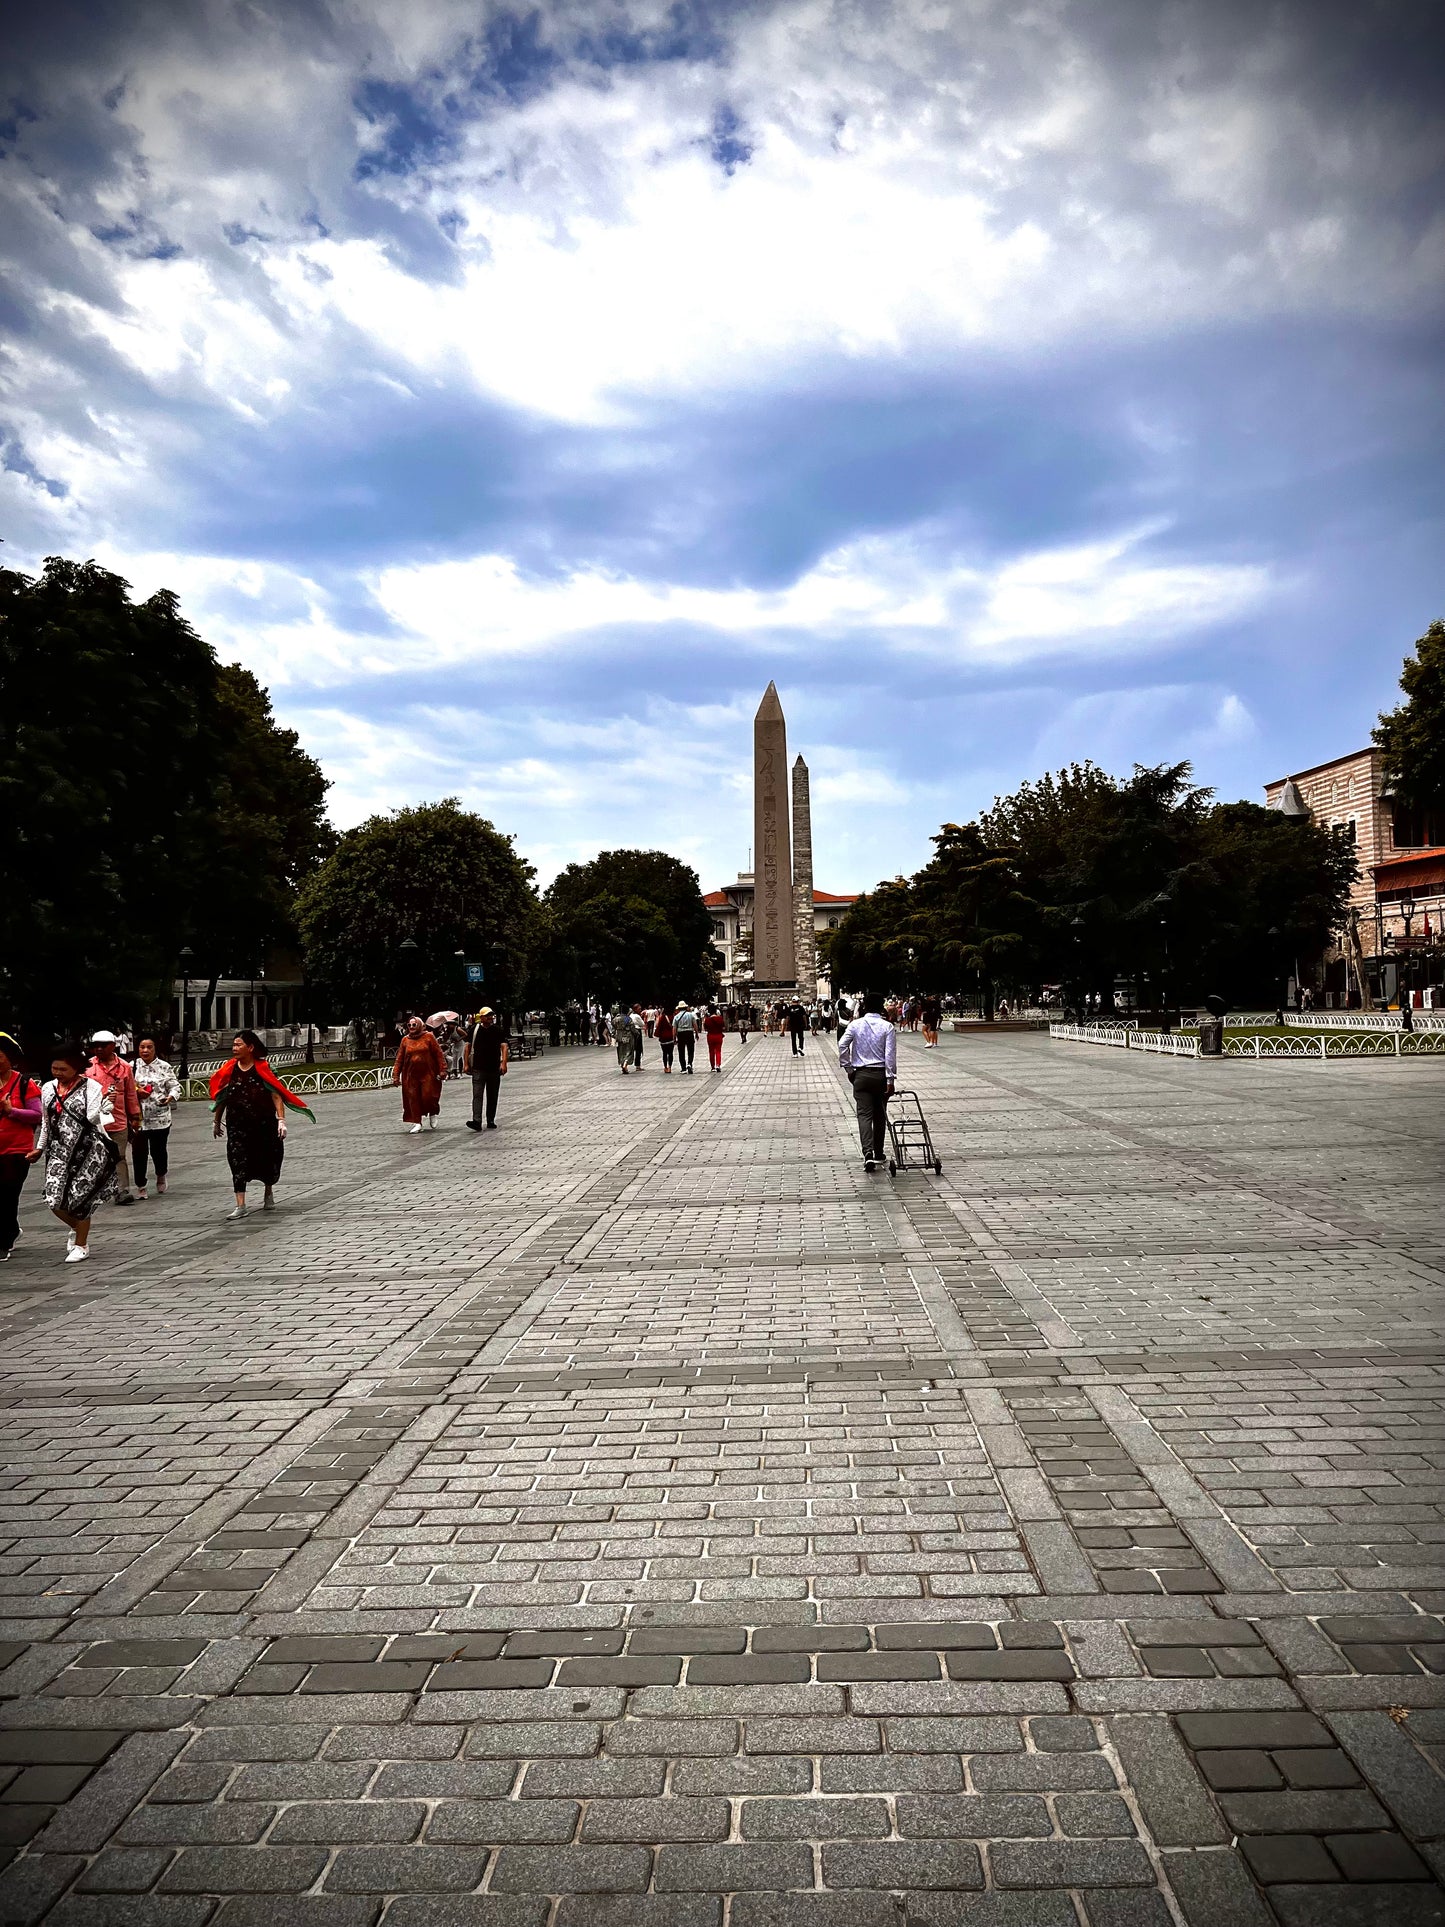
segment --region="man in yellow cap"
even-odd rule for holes
[[[463,1070],[470,1074],[472,1082],[472,1116],[466,1127],[473,1131],[497,1129],[495,1118],[501,1078],[508,1069],[508,1048],[492,1007],[483,1007],[478,1013],[464,1052]]]

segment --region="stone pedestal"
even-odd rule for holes
[[[809,772],[804,760],[799,754],[792,768],[792,874],[795,971],[799,997],[805,1003],[814,1002],[817,994],[817,952],[813,896],[814,892],[809,783]]]
[[[754,719],[755,887],[753,929],[753,979],[758,990],[792,987],[796,981],[793,904],[786,763],[786,724],[774,682],[770,682]]]

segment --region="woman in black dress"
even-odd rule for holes
[[[233,1042],[234,1059],[213,1079],[215,1136],[225,1135],[236,1204],[227,1221],[239,1220],[247,1216],[246,1188],[250,1182],[260,1182],[264,1188],[262,1210],[275,1210],[273,1188],[280,1178],[286,1132],[283,1092],[265,1064],[265,1045],[252,1029],[238,1032]]]

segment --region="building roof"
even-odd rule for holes
[[[857,893],[840,894],[823,891],[815,888],[813,894],[814,905],[848,905],[857,901]],[[710,908],[725,908],[734,907],[734,898],[723,890],[713,890],[703,894],[704,905]],[[750,883],[741,886],[745,892],[753,889]],[[740,887],[736,884],[730,887],[735,893]]]
[[[1381,752],[1376,745],[1368,745],[1356,751],[1269,781],[1264,786],[1267,792],[1290,780],[1299,781],[1341,766],[1358,762],[1360,758],[1369,755],[1379,756]]]

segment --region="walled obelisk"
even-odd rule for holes
[[[754,720],[754,760],[755,868],[753,934],[753,984],[759,989],[791,988],[795,982],[794,928],[786,762],[786,724],[775,684],[770,681]]]
[[[792,845],[793,923],[796,978],[799,997],[805,1004],[814,1001],[817,994],[817,951],[814,912],[809,772],[803,757],[798,754],[792,769]]]

